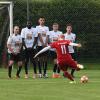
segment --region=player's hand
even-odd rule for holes
[[[46,42],[44,45],[43,43],[43,47],[47,47],[47,46]]]
[[[83,46],[79,43],[77,47],[81,47]]]
[[[16,52],[11,53],[14,55],[15,55],[19,54]]]
[[[33,58],[35,59],[37,56],[36,54]]]

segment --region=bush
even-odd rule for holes
[[[82,42],[83,46],[84,47],[80,50],[77,51],[80,52],[82,56],[87,57],[85,56],[92,57],[99,57],[100,55],[100,38],[99,34],[100,30],[100,1],[98,0],[29,0],[30,10],[30,18],[32,21],[34,26],[36,26],[38,24],[37,21],[40,16],[44,16],[46,19],[46,24],[51,28],[53,22],[58,22],[60,25],[60,31],[61,29],[64,33],[65,31],[66,23],[72,23],[73,27],[73,33],[74,31],[77,35],[79,43],[80,42]],[[21,27],[25,27],[27,19],[27,11],[26,13],[27,3],[26,5],[27,0],[15,0],[14,5],[14,25],[20,25]]]

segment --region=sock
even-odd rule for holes
[[[46,74],[47,68],[47,62],[44,62],[44,76]]]
[[[60,71],[60,68],[58,66],[57,68],[57,72],[59,75]]]
[[[75,81],[74,80],[71,74],[69,74],[66,70],[64,73],[64,76],[71,80],[71,81]]]
[[[57,64],[55,64],[53,68],[53,72],[56,73],[57,68]]]
[[[8,69],[8,74],[9,78],[11,78],[12,66],[9,66]]]
[[[72,69],[71,72],[72,77],[73,76],[75,71],[75,69]]]
[[[17,70],[16,76],[17,75],[18,77],[21,71],[22,67],[23,66],[19,66]]]
[[[28,74],[28,67],[26,63],[25,66],[25,74]]]
[[[43,73],[42,72],[41,69],[41,65],[39,60],[38,62],[39,74]]]
[[[34,61],[33,64],[34,73],[37,74],[36,63]]]

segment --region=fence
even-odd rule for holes
[[[27,19],[27,14],[29,15],[29,17],[32,21],[34,28],[38,23],[38,19],[40,16],[44,16],[46,20],[46,25],[49,26],[50,30],[52,29],[51,27],[54,22],[55,22],[59,23],[60,27],[60,30],[64,32],[62,33],[65,33],[66,24],[68,23],[72,23],[73,27],[73,32],[76,33],[77,37],[77,42],[81,42],[83,46],[81,49],[77,49],[77,54],[78,54],[80,58],[87,59],[85,58],[94,59],[100,59],[100,16],[100,2],[99,0],[93,1],[95,0],[28,0],[28,3],[27,0],[15,0],[14,3],[14,25],[16,25],[16,24],[21,26],[22,27],[20,28],[25,27]],[[29,11],[28,14],[27,11],[28,11]]]

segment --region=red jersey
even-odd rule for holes
[[[50,45],[51,47],[56,49],[57,55],[57,62],[61,70],[62,69],[64,71],[66,71],[66,67],[64,66],[69,66],[73,68],[73,69],[77,69],[77,64],[72,58],[70,54],[69,55],[68,47],[71,42],[72,41],[66,40],[60,40],[56,42],[54,42]]]
[[[72,41],[66,40],[60,40],[56,42],[54,42],[50,45],[51,47],[56,49],[57,55],[57,57],[58,61],[67,60],[72,57],[70,55],[69,53],[68,48],[68,47],[71,42]]]

